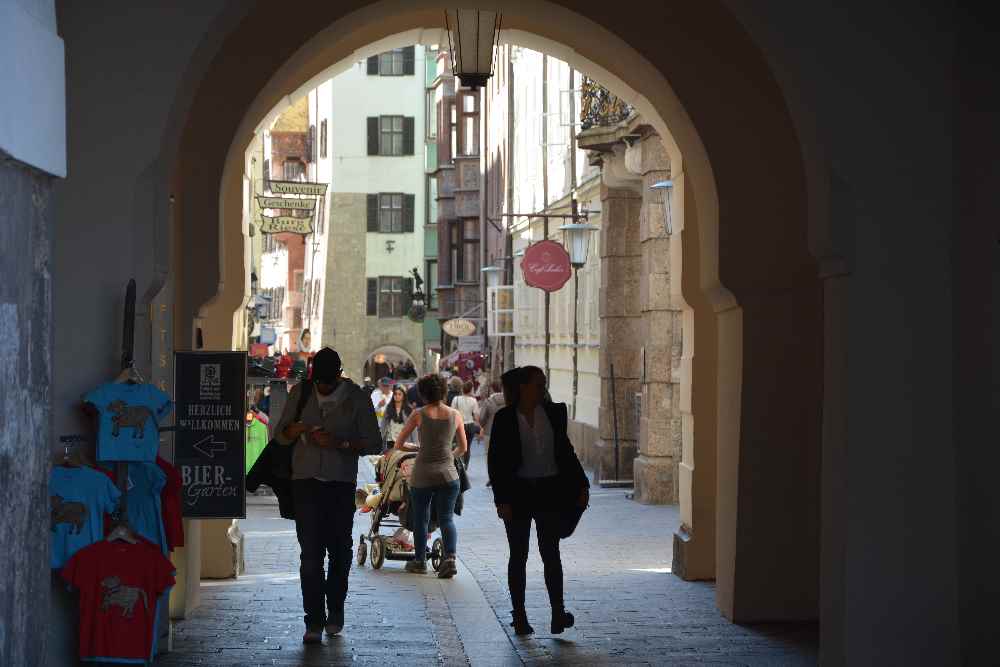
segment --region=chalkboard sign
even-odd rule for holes
[[[185,518],[246,518],[245,471],[246,384],[247,356],[245,352],[175,352],[175,386],[176,408],[175,464],[182,477],[182,513]]]

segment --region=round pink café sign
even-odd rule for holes
[[[562,245],[552,240],[544,240],[533,244],[527,248],[521,262],[521,267],[525,282],[529,286],[541,289],[547,292],[558,291],[570,279],[572,271],[569,253]]]

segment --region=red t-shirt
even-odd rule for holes
[[[182,518],[181,496],[182,488],[182,479],[180,474],[174,466],[160,457],[157,457],[156,462],[166,475],[166,482],[161,493],[161,510],[168,550],[172,551],[177,547],[184,547],[184,534]]]
[[[77,552],[67,563],[62,571],[63,578],[80,591],[79,655],[81,659],[149,660],[152,652],[154,628],[158,596],[174,584],[174,565],[162,555],[159,547],[141,539],[136,545],[121,541],[100,541]]]

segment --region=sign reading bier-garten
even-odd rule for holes
[[[182,476],[182,516],[190,518],[244,518],[246,514],[245,478],[246,378],[247,358],[245,352],[208,352],[175,352],[175,385],[177,433],[175,439],[175,464]]]
[[[525,282],[529,286],[537,288],[547,292],[554,292],[562,288],[572,275],[570,256],[562,245],[552,240],[544,240],[533,244],[527,248],[521,262],[521,267]]]

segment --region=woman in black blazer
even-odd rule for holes
[[[494,416],[488,460],[489,477],[499,517],[504,521],[509,545],[508,581],[513,607],[513,627],[519,636],[533,633],[525,612],[526,569],[531,521],[535,520],[539,549],[544,565],[544,576],[552,610],[551,631],[556,634],[573,625],[574,619],[563,605],[563,575],[559,549],[559,542],[567,516],[578,515],[589,503],[589,482],[567,435],[568,419],[566,404],[548,401],[544,371],[536,367],[528,366],[507,372],[503,378],[507,405]]]

